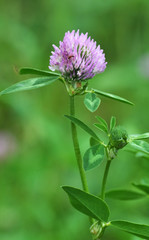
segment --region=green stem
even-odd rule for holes
[[[86,178],[84,169],[83,168],[82,160],[79,144],[77,134],[77,130],[75,124],[71,122],[71,127],[73,143],[76,157],[79,170],[80,175],[83,188],[83,189],[85,192],[89,192]],[[74,100],[74,96],[70,96],[70,112],[71,116],[75,116],[75,111]]]
[[[76,157],[77,162],[79,170],[80,175],[83,188],[83,189],[85,192],[89,192],[88,185],[87,186],[87,181],[84,169],[83,167],[81,154],[78,140],[77,133],[76,125],[75,124],[71,122],[71,127],[73,143]],[[75,116],[75,109],[74,100],[74,96],[70,96],[70,112],[71,116]],[[90,224],[93,224],[94,223],[94,219],[90,217],[89,218]]]
[[[109,171],[109,169],[111,164],[111,160],[108,159],[106,165],[104,174],[102,184],[101,193],[101,197],[104,201],[105,195],[105,191],[107,179]]]

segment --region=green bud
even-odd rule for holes
[[[128,141],[127,143],[128,136],[127,132],[123,127],[119,126],[118,126],[114,128],[113,128],[110,134],[109,143],[110,147],[113,148],[113,147],[117,149],[117,150],[122,148],[127,145]]]

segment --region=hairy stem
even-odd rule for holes
[[[71,122],[71,127],[73,143],[75,154],[78,166],[81,179],[83,189],[85,192],[89,192],[88,185],[87,186],[87,181],[84,169],[83,167],[81,154],[78,140],[77,133],[76,125],[75,124]],[[75,109],[74,100],[74,96],[70,96],[70,112],[71,116],[75,116]],[[94,223],[94,219],[90,217],[89,218],[90,224],[93,224]]]
[[[73,143],[75,152],[75,154],[78,166],[80,175],[83,188],[83,189],[85,192],[89,192],[86,178],[84,169],[83,168],[82,160],[79,144],[77,135],[77,131],[76,126],[75,124],[71,122],[71,127]],[[75,109],[74,100],[74,96],[70,96],[70,112],[71,116],[75,116]]]
[[[105,195],[105,191],[107,179],[109,171],[110,166],[111,164],[111,160],[107,159],[107,161],[105,169],[103,178],[102,183],[101,193],[101,197],[104,201]]]

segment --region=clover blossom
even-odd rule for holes
[[[100,45],[97,46],[95,41],[89,37],[88,38],[88,33],[84,34],[82,32],[79,36],[79,29],[76,33],[74,30],[71,32],[66,32],[62,43],[60,40],[60,44],[59,49],[57,46],[53,45],[54,51],[52,51],[52,55],[50,57],[50,64],[49,69],[53,71],[57,70],[57,71],[61,72],[66,81],[79,80],[83,80],[93,78],[95,75],[104,71],[106,67],[107,62],[105,62],[105,54],[104,54],[102,49],[100,49]]]

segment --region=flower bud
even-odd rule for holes
[[[111,148],[121,149],[125,146],[126,146],[128,142],[127,143],[128,135],[126,131],[123,127],[119,126],[116,126],[118,127],[113,128],[111,132],[109,140],[109,144]]]

